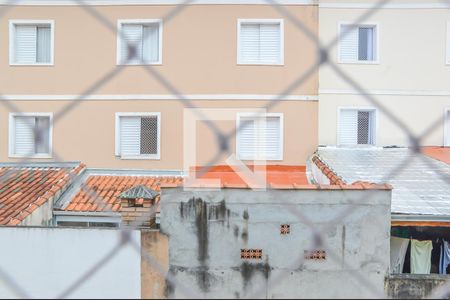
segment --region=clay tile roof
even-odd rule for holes
[[[183,181],[183,177],[173,176],[162,177],[154,176],[120,176],[90,175],[82,185],[80,189],[65,207],[61,209],[66,211],[79,212],[121,212],[121,197],[127,199],[132,196],[136,199],[142,198],[145,199],[155,199],[157,203],[159,197],[156,191],[160,191],[160,186],[181,186]],[[156,197],[148,198],[150,194]]]
[[[443,162],[450,165],[450,147],[439,147],[431,146],[429,147],[424,147],[421,149],[422,153],[430,157]]]
[[[70,185],[76,177],[85,169],[85,165],[80,164],[74,167],[50,167],[40,167],[32,166],[28,167],[19,165],[15,166],[0,167],[0,225],[6,225],[11,226],[18,225],[34,211]]]
[[[329,180],[331,185],[345,185],[345,182],[327,165],[322,161],[318,155],[314,155],[312,158],[313,163],[316,165]]]

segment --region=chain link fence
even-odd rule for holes
[[[305,35],[309,41],[315,45],[317,55],[315,61],[293,81],[286,85],[285,89],[281,90],[276,98],[272,99],[265,109],[270,111],[318,72],[321,67],[327,66],[336,74],[363,97],[371,106],[375,107],[400,129],[411,142],[411,150],[417,157],[427,163],[421,156],[421,146],[424,140],[428,136],[442,124],[442,116],[437,116],[436,121],[419,135],[414,134],[409,127],[375,97],[365,90],[359,82],[361,78],[356,79],[347,73],[337,64],[331,60],[329,54],[331,50],[337,46],[339,39],[349,34],[349,30],[341,32],[341,36],[336,36],[330,43],[324,44],[319,38],[316,32],[312,32],[301,20],[290,12],[287,6],[281,5],[275,0],[264,0],[285,20],[294,25],[296,29]],[[76,281],[68,288],[60,294],[54,297],[59,298],[66,298],[88,281],[127,244],[131,244],[138,254],[142,254],[144,260],[173,286],[182,291],[186,298],[202,298],[202,295],[195,294],[189,287],[178,281],[153,257],[147,253],[141,252],[140,245],[136,244],[130,237],[130,231],[133,227],[139,228],[146,219],[156,211],[153,206],[149,213],[139,218],[127,228],[120,228],[117,232],[121,237],[119,243],[101,260],[90,268]],[[186,108],[192,109],[214,134],[220,151],[212,160],[203,167],[198,174],[200,177],[218,163],[220,158],[224,154],[231,154],[229,143],[245,125],[239,126],[231,132],[224,132],[211,120],[207,119],[200,108],[185,93],[153,66],[142,64],[141,67],[149,78],[155,80],[162,86]],[[120,63],[81,92],[79,98],[73,100],[60,110],[54,114],[53,121],[54,125],[84,103],[88,97],[94,94],[116,77],[128,66]],[[339,259],[337,254],[327,247],[324,241],[326,228],[332,228],[340,220],[348,217],[354,212],[351,208],[337,215],[324,230],[320,231],[310,219],[300,211],[289,206],[285,209],[296,215],[299,221],[307,226],[314,235],[312,247],[326,250],[328,257],[334,260]],[[112,33],[123,35],[123,31],[117,32],[117,26],[101,13],[96,6],[88,5],[84,0],[74,0],[86,13],[94,18]],[[0,262],[0,279],[12,289],[19,298],[32,298],[13,277],[3,271]],[[381,9],[393,0],[382,0],[374,3],[372,8],[367,10],[354,21],[353,25],[363,23],[376,14]],[[195,3],[195,0],[187,0],[177,5],[161,18],[165,25],[183,13],[188,6]],[[349,273],[358,282],[367,289],[373,291],[374,297],[385,298],[385,294],[379,294],[378,290],[358,272]],[[409,157],[397,164],[382,181],[388,182],[395,178],[411,162]],[[142,61],[137,44],[129,43],[127,49],[127,61]],[[14,113],[23,113],[13,102],[0,95],[0,105],[4,106],[7,111]],[[21,0],[11,0],[8,4],[0,7],[0,19],[4,18],[6,13],[14,9],[16,5],[20,4]],[[104,204],[101,196],[94,190],[90,189],[83,185],[83,191],[100,205]],[[437,297],[447,297],[450,292],[450,281],[433,295]],[[1,182],[5,182],[16,175],[17,171],[13,169],[5,173],[0,177]],[[287,274],[282,274],[271,279],[272,286],[280,283]],[[63,162],[64,158],[58,153],[58,149],[53,149],[54,161]],[[264,296],[263,291],[255,289],[251,295],[256,299]],[[300,266],[305,259],[303,253],[292,264]],[[42,136],[39,127],[32,127],[36,137]],[[450,185],[450,179],[444,174],[438,175]],[[155,150],[155,144],[149,144],[144,147]],[[374,192],[368,191],[364,198],[371,197]],[[18,162],[23,163],[29,162],[27,158],[23,158]],[[151,34],[150,30],[144,32],[144,36]],[[156,125],[148,123],[149,127]],[[442,2],[448,5],[447,1]]]

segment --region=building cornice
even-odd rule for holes
[[[190,5],[271,5],[272,1],[264,0],[193,0],[189,2],[185,0],[86,0],[82,1],[70,0],[26,0],[20,1],[0,0],[0,5],[31,6],[77,6],[81,5],[98,6],[116,6],[139,5],[179,5],[183,4]],[[318,0],[277,0],[276,3],[283,5],[318,5]]]
[[[377,3],[370,3],[364,2],[358,3],[334,2],[330,2],[326,3],[322,2],[319,4],[319,8],[324,9],[450,9],[450,3],[438,2],[434,2],[424,1],[421,3],[388,3],[384,5],[380,5]]]

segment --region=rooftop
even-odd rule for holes
[[[138,186],[149,188],[158,192],[165,187],[175,187],[182,186],[185,182],[186,177],[170,175],[167,176],[147,174],[144,172],[137,173],[140,175],[134,175],[132,170],[127,171],[128,175],[124,175],[120,172],[114,176],[114,171],[110,171],[106,174],[90,174],[89,169],[84,176],[80,178],[78,183],[73,184],[70,191],[67,192],[55,206],[55,210],[78,213],[87,212],[121,212],[121,206],[120,195]],[[330,186],[316,185],[309,184],[304,166],[267,166],[265,173],[268,187],[274,189],[391,189],[390,186],[365,183],[360,183],[353,185],[345,185],[345,184]],[[197,174],[203,179],[219,179],[221,188],[250,188],[246,181],[237,173],[227,166],[216,166],[208,169],[205,173],[201,173],[202,168],[197,168]],[[194,185],[193,187],[206,187],[201,185]],[[159,197],[156,197],[156,203],[159,203]],[[253,165],[249,169],[254,170]]]
[[[72,180],[84,170],[85,165],[79,164],[63,164],[65,165],[49,164],[41,165],[37,164],[29,165],[7,164],[0,166],[0,225],[18,225],[34,211],[51,199],[53,199],[71,184]]]
[[[170,176],[123,176],[101,175],[90,175],[77,188],[73,197],[69,201],[63,202],[57,204],[57,209],[62,210],[76,212],[121,212],[121,202],[119,196],[123,193],[137,186],[144,186],[155,191],[159,191],[162,186],[176,186],[182,184],[182,177]]]
[[[450,165],[450,147],[422,147],[422,152],[426,155],[437,160],[441,161]]]
[[[406,148],[348,148],[320,147],[317,151],[318,158],[348,185],[360,181],[368,181],[380,184],[387,183],[393,185],[392,200],[392,214],[450,216],[450,165],[422,154],[417,154]],[[428,155],[444,159],[447,150],[443,150],[444,158],[440,150],[430,149]]]

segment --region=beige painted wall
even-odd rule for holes
[[[149,231],[141,230],[141,249],[142,253],[141,264],[141,293],[142,299],[159,299],[166,298],[165,293],[166,281],[165,276],[161,276],[161,271],[166,272],[168,271],[169,260],[168,237],[155,230]],[[151,259],[157,263],[151,263],[146,257]]]
[[[337,46],[331,49],[330,58],[343,71],[410,128],[413,133],[420,133],[434,122],[439,122],[438,127],[423,142],[428,145],[443,145],[444,108],[450,108],[450,65],[446,64],[447,23],[450,19],[450,9],[409,9],[390,8],[379,10],[368,18],[365,23],[379,25],[379,64],[347,64],[337,63]],[[320,97],[319,114],[319,144],[336,144],[337,106],[358,106],[371,105],[364,96],[354,95],[354,89],[326,65],[320,69],[319,76],[320,85],[319,90]],[[338,22],[353,22],[369,10],[365,9],[345,8],[331,8],[321,7],[319,11],[320,24],[319,29],[320,38],[326,44],[338,35]],[[409,141],[405,138],[405,134],[395,125],[381,114],[378,124],[378,145],[408,145]],[[393,0],[388,5],[422,4],[429,5],[440,1],[405,1]],[[373,4],[377,1],[361,0],[363,1],[346,1],[345,3]],[[321,1],[321,4],[333,2],[342,3],[343,1]]]
[[[391,113],[402,123],[406,125],[411,133],[416,136],[420,136],[430,128],[434,128],[430,132],[420,143],[425,146],[443,145],[444,141],[444,116],[445,108],[450,109],[450,97],[440,97],[436,96],[432,97],[420,96],[377,96],[376,99],[381,106],[388,108]],[[326,145],[336,145],[337,141],[338,115],[338,111],[339,107],[376,107],[369,103],[366,99],[361,96],[355,95],[321,95],[319,105],[319,113],[320,117],[319,132],[320,139],[319,144]],[[407,132],[405,131],[387,115],[382,110],[377,109],[377,119],[376,142],[378,146],[388,146],[392,145],[405,146],[411,145]]]
[[[18,6],[6,11],[0,20],[0,94],[15,94],[72,95],[81,94],[108,73],[119,69],[116,65],[116,31],[118,19],[153,19],[162,18],[176,8],[175,6],[105,6],[89,7],[103,16],[112,27],[108,28],[81,7],[71,6],[40,6],[36,7]],[[296,27],[290,22],[285,21],[285,66],[238,66],[236,62],[237,44],[237,18],[284,18],[273,7],[266,5],[188,5],[163,26],[163,65],[152,67],[168,80],[182,94],[279,94],[312,65],[316,54],[314,44]],[[55,21],[55,66],[39,67],[9,66],[8,42],[8,23],[10,19],[51,19]],[[173,94],[152,76],[144,68],[137,66],[127,66],[104,85],[93,92],[97,94]],[[306,27],[313,32],[317,33],[317,6],[300,5],[288,7],[290,13],[303,21]],[[304,95],[317,95],[317,74],[313,74],[304,84],[293,90],[291,94]]]
[[[90,167],[101,168],[167,169],[179,170],[183,169],[183,129],[184,107],[182,103],[174,100],[158,101],[100,101],[88,100],[77,104],[66,114],[61,118],[57,117],[62,110],[73,102],[67,101],[25,101],[5,102],[24,112],[50,112],[54,113],[53,146],[54,154],[53,159],[59,161],[82,161]],[[115,157],[115,112],[161,112],[161,160],[125,160]],[[304,165],[308,156],[313,153],[317,145],[318,127],[318,103],[313,101],[280,101],[267,112],[284,113],[284,161],[269,161],[268,164],[297,165]],[[207,129],[200,126],[197,133],[198,165],[208,162],[216,155],[218,150],[215,137]],[[271,103],[267,101],[247,101],[233,100],[231,101],[193,101],[195,107],[208,108],[233,108],[244,110],[248,108],[265,107]],[[4,105],[0,105],[0,161],[21,161],[21,159],[8,159],[8,116],[11,110]],[[236,127],[235,121],[220,123],[220,129],[227,133],[232,132]],[[235,139],[231,138],[230,143],[230,150],[235,152]],[[224,156],[217,164],[224,164]]]

